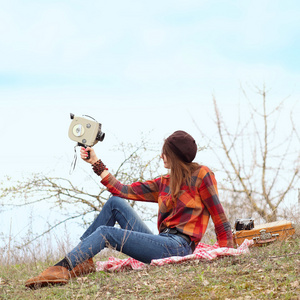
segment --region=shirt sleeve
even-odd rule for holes
[[[160,183],[161,179],[159,178],[153,180],[149,180],[144,182],[136,182],[132,184],[128,185],[123,184],[116,179],[112,174],[108,174],[106,177],[101,180],[101,183],[106,186],[109,191],[115,196],[132,200],[144,201],[149,202],[158,202],[159,188]]]
[[[199,191],[201,199],[208,210],[211,216],[213,221],[218,242],[220,247],[228,247],[233,248],[233,238],[232,233],[231,226],[225,214],[223,207],[220,202],[219,199],[217,187],[217,183],[214,176],[212,172],[207,172],[203,178]]]

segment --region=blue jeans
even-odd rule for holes
[[[66,256],[73,267],[94,256],[104,248],[109,245],[119,251],[133,258],[145,263],[150,263],[152,259],[156,259],[174,256],[183,256],[193,253],[190,244],[183,238],[174,234],[164,233],[157,235],[153,234],[136,213],[126,200],[113,195],[106,203],[103,207],[99,215],[81,237],[81,242],[70,252]],[[121,228],[113,227],[117,221]]]

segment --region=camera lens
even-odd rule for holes
[[[96,138],[98,141],[103,141],[105,136],[105,132],[104,134],[103,132],[99,131]]]

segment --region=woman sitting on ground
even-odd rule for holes
[[[233,247],[232,233],[231,228],[218,197],[217,184],[213,172],[207,167],[193,162],[197,151],[196,141],[189,134],[183,131],[176,131],[164,141],[161,157],[165,168],[170,170],[168,175],[143,182],[136,182],[130,185],[125,185],[119,182],[108,170],[102,161],[98,159],[92,148],[81,148],[81,158],[92,165],[94,172],[102,178],[101,183],[106,186],[113,196],[106,203],[98,216],[81,237],[81,242],[59,262],[54,266],[48,268],[39,275],[26,281],[25,286],[32,288],[37,288],[53,284],[66,284],[70,278],[90,273],[95,271],[95,266],[92,258],[104,248],[109,245],[119,251],[135,259],[148,264],[151,260],[175,256],[185,256],[193,253],[196,246],[200,241],[206,231],[210,216],[214,223],[217,239],[220,247]],[[125,199],[158,203],[158,235],[154,235],[142,221]],[[117,221],[121,228],[113,227]],[[88,151],[90,152],[90,158],[86,159]]]

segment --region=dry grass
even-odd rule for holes
[[[295,237],[287,241],[275,243],[266,247],[251,248],[250,255],[235,257],[227,257],[210,262],[204,261],[196,261],[175,265],[169,265],[161,267],[150,267],[141,271],[126,271],[119,273],[96,272],[85,277],[72,280],[68,285],[43,288],[39,290],[29,290],[24,287],[24,282],[29,278],[38,274],[54,262],[49,262],[30,264],[21,264],[10,266],[0,266],[0,299],[139,299],[276,299],[300,299],[300,236],[298,231]]]

